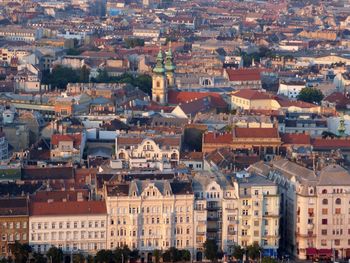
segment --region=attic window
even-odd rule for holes
[[[327,189],[323,189],[322,192],[322,194],[327,194]]]
[[[136,196],[136,192],[133,192],[133,196]]]

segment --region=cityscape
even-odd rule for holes
[[[151,263],[170,262],[277,263],[350,262],[350,0],[0,0],[0,263]]]

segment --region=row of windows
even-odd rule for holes
[[[127,210],[129,214],[138,214],[140,210],[143,213],[164,213],[175,212],[182,213],[189,212],[193,210],[193,206],[176,206],[175,209],[171,206],[165,206],[161,207],[157,206],[154,206],[150,207],[141,207],[141,209],[138,207],[131,207],[127,208],[125,207],[111,208],[111,215],[115,215],[113,214],[120,215],[127,214]]]
[[[26,229],[27,227],[27,222],[2,222],[1,225],[2,228],[7,229],[19,229],[21,228]]]
[[[105,231],[82,231],[80,232],[80,233],[77,231],[73,232],[57,232],[33,234],[31,236],[31,240],[34,241],[38,241],[59,240],[68,240],[73,238],[74,239],[87,239],[85,238],[92,239],[105,238]]]
[[[20,234],[21,233],[16,233],[14,234],[2,234],[1,236],[1,240],[4,241],[16,241],[14,240],[19,241],[21,240],[26,241],[27,239],[27,235],[26,233]]]
[[[42,222],[36,223],[32,223],[31,226],[32,229],[39,229],[37,230],[44,229],[50,229],[48,228],[54,229],[58,228],[60,229],[65,228],[69,229],[70,228],[79,228],[77,227],[83,228],[87,228],[85,227],[91,228],[95,227],[96,228],[101,227],[105,227],[105,221],[89,221],[87,222],[83,221],[79,222],[77,221],[71,222],[67,221],[69,222],[58,222],[47,223],[49,222],[41,223]]]
[[[341,200],[342,199],[338,198],[335,200],[335,204],[340,205],[341,204]],[[322,202],[323,205],[328,205],[328,199],[323,199]]]

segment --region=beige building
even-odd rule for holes
[[[173,136],[162,136],[150,137],[126,134],[117,136],[116,141],[116,148],[115,146],[117,160],[119,160],[125,164],[123,165],[132,168],[154,168],[162,170],[167,168],[171,168],[179,163],[181,143],[181,136],[171,135]]]
[[[107,248],[112,249],[126,245],[131,249],[139,249],[141,258],[145,262],[151,262],[152,258],[152,254],[155,249],[166,250],[171,247],[189,250],[193,258],[195,237],[194,234],[194,196],[191,184],[190,182],[164,181],[145,181],[135,180],[129,183],[121,183],[114,185],[105,185],[105,194],[108,217],[108,221]]]
[[[350,173],[339,165],[330,165],[324,168],[317,174],[313,171],[283,159],[273,161],[268,165],[262,163],[258,163],[250,167],[250,171],[254,171],[266,176],[271,180],[278,182],[281,195],[281,212],[282,216],[281,225],[281,248],[293,254],[300,259],[329,259],[333,256],[338,259],[350,258],[350,242],[348,226],[350,222],[350,206],[349,202],[350,194]]]
[[[245,173],[238,173],[233,177],[231,181],[221,173],[207,173],[203,172],[196,175],[193,180],[193,186],[195,197],[195,215],[194,226],[196,230],[196,260],[201,260],[203,257],[203,243],[208,239],[216,240],[218,247],[228,254],[232,254],[235,245],[239,245],[244,248],[257,242],[263,249],[263,255],[274,257],[277,256],[277,250],[279,246],[279,197],[277,185],[260,175]]]
[[[104,201],[86,201],[79,197],[78,201],[69,201],[65,200],[59,201],[48,200],[47,202],[41,202],[33,201],[30,205],[29,230],[29,243],[33,248],[35,252],[45,253],[53,246],[62,249],[64,253],[80,253],[93,254],[98,251],[106,248],[106,238],[107,222],[106,205]]]

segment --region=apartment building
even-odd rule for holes
[[[108,249],[113,249],[127,244],[130,249],[137,249],[140,251],[141,261],[151,262],[152,254],[155,249],[165,250],[171,247],[190,250],[192,257],[194,253],[194,197],[191,182],[182,181],[148,180],[143,181],[139,180],[134,180],[129,183],[119,183],[115,185],[106,185],[104,189],[108,216],[108,224],[107,245]]]
[[[80,162],[82,157],[85,146],[86,136],[84,132],[80,133],[72,134],[53,134],[51,138],[51,144],[50,157],[52,161],[67,161]]]
[[[306,87],[306,85],[305,81],[300,80],[296,79],[297,80],[291,80],[288,79],[280,81],[279,85],[278,94],[286,96],[289,99],[295,100],[299,94],[302,89]]]
[[[11,246],[16,242],[24,243],[28,243],[28,220],[29,216],[28,205],[28,198],[4,198],[0,200],[0,258],[5,257],[11,256]]]
[[[156,168],[161,170],[173,167],[178,164],[180,159],[181,139],[181,135],[163,136],[157,136],[151,137],[139,135],[122,134],[116,137],[116,147],[115,147],[117,159],[123,162],[128,168]]]
[[[238,200],[237,204],[238,212],[238,228],[237,243],[242,247],[246,247],[257,242],[263,249],[263,256],[277,257],[277,251],[279,247],[279,242],[280,236],[279,232],[280,216],[280,197],[277,185],[263,176],[252,173],[241,172],[236,174],[236,178],[234,182],[234,186]]]
[[[43,30],[41,29],[33,29],[23,28],[15,26],[7,26],[0,28],[0,37],[2,37],[8,40],[16,41],[33,42],[41,38],[43,34]]]
[[[250,167],[250,171],[254,171],[264,175],[271,180],[277,182],[281,193],[281,248],[293,254],[300,259],[329,259],[334,256],[337,259],[349,258],[350,254],[350,242],[348,225],[350,222],[350,206],[349,202],[350,186],[350,173],[345,169],[338,165],[330,165],[325,167],[317,174],[313,171],[284,159],[273,160],[269,165],[258,163]]]
[[[29,232],[29,243],[36,252],[45,253],[52,246],[62,249],[64,253],[87,253],[91,254],[95,253],[99,250],[106,248],[107,215],[106,210],[106,205],[104,201],[86,201],[82,200],[74,201],[69,201],[65,200],[59,201],[48,200],[47,202],[32,201],[30,205]]]
[[[196,250],[196,260],[201,261],[204,257],[204,249],[203,244],[208,239],[215,240],[219,248],[226,252],[232,252],[233,245],[237,243],[237,219],[238,215],[237,208],[237,200],[232,183],[219,173],[200,172],[196,174],[193,179],[193,186],[195,198],[194,225],[195,228],[196,242],[195,246]]]

